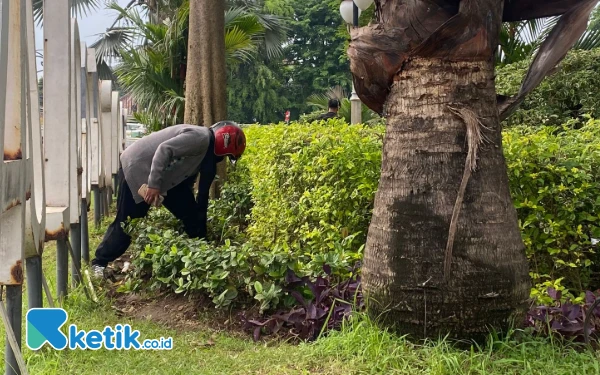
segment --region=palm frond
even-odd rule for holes
[[[236,25],[227,30],[225,36],[225,46],[226,56],[228,64],[233,65],[239,62],[246,62],[250,61],[253,55],[257,51],[257,47],[253,42],[252,38],[238,26]]]
[[[264,34],[265,29],[258,21],[257,17],[253,15],[246,14],[246,15],[241,16],[230,22],[229,22],[225,28],[226,30],[235,27],[237,27],[253,39],[256,40],[260,39]]]
[[[315,107],[318,109],[328,109],[328,101],[331,99],[336,99],[340,101],[349,97],[348,92],[340,85],[330,88],[324,93],[318,93],[310,95],[307,99],[307,104]]]
[[[117,82],[117,78],[109,65],[106,61],[106,60],[102,58],[98,58],[98,56],[96,56],[96,62],[97,66],[98,78],[101,80],[109,80],[113,81],[113,84]]]
[[[99,0],[72,0],[71,7],[72,15],[79,18],[86,16],[93,11],[98,9],[100,5],[101,1]],[[31,0],[33,10],[34,20],[37,25],[42,25],[43,21],[43,10],[44,0]]]
[[[72,14],[80,19],[82,16],[86,16],[93,11],[98,9],[100,5],[100,0],[71,0]]]
[[[131,95],[141,108],[165,121],[171,121],[175,118],[181,118],[183,107],[183,89],[171,76],[169,57],[159,51],[155,51],[151,48],[142,46],[128,51],[122,51],[121,56],[123,61],[115,70],[116,75],[126,91]]]
[[[338,110],[338,116],[345,119],[349,124],[351,121],[351,110],[352,104],[349,98],[348,92],[341,86],[336,86],[329,89],[324,93],[313,94],[307,98],[307,104],[313,107],[313,110],[318,111],[327,111],[330,98],[331,99],[336,99],[340,102],[340,106]],[[361,117],[362,123],[369,123],[379,118],[379,116],[365,105],[361,105]]]
[[[247,6],[238,6],[229,8],[225,14],[225,22],[226,28],[232,25],[238,25],[249,33],[253,34],[253,39],[257,41],[259,49],[264,49],[267,59],[275,58],[281,56],[283,52],[282,46],[287,36],[288,29],[281,17],[275,15],[263,13],[261,9],[256,6],[249,5]]]
[[[239,7],[234,7],[230,8],[225,11],[225,17],[224,19],[225,23],[225,27],[232,26],[232,23],[241,17],[242,17],[247,14],[247,8],[245,7],[237,6]]]
[[[518,93],[515,97],[503,100],[499,105],[501,122],[509,116],[518,108],[528,94],[535,89],[552,70],[562,61],[569,51],[582,37],[586,32],[590,15],[593,10],[596,6],[596,2],[589,1],[578,4],[561,16],[555,27],[551,30],[537,52],[522,83],[521,87]]]
[[[573,49],[578,50],[590,50],[600,48],[600,29],[593,29],[587,31],[574,46]]]
[[[284,23],[283,18],[270,14],[265,14],[261,12],[256,12],[255,14],[259,22],[265,28],[264,37],[264,48],[267,53],[267,58],[271,59],[279,57],[283,54],[283,45],[286,39],[289,28]]]
[[[121,7],[115,0],[107,5],[107,9],[113,10],[118,13],[118,19],[122,20],[128,24],[136,26],[139,28],[143,28],[145,26],[146,22],[141,15],[137,8],[127,8]]]
[[[122,27],[118,28],[114,28],[109,30],[104,33],[98,34],[99,38],[90,47],[95,48],[97,57],[102,58],[119,56],[120,50],[130,45],[134,40],[136,33],[135,27]]]
[[[558,21],[559,17],[549,17],[524,21],[505,23],[502,26],[500,37],[498,62],[502,64],[508,64],[524,60],[532,56],[539,48],[544,40],[547,38],[548,34],[554,27]]]

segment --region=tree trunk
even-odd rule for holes
[[[429,58],[414,58],[408,60],[395,78],[387,102],[387,130],[384,143],[381,176],[364,256],[363,281],[370,312],[375,316],[383,315],[384,319],[415,338],[430,337],[450,333],[451,337],[478,338],[488,333],[488,327],[506,328],[513,312],[523,313],[530,291],[527,262],[515,210],[510,196],[507,169],[501,145],[501,129],[498,117],[492,60],[455,62]],[[468,143],[466,121],[450,109],[465,108],[478,116],[483,136],[489,140],[479,147],[476,170],[471,174],[466,171]],[[451,222],[462,182],[467,186],[458,216],[451,257],[446,254]],[[445,274],[445,264],[450,266],[450,272]]]
[[[186,100],[184,120],[185,124],[192,124],[210,126],[215,123],[226,119],[226,80],[224,8],[224,0],[190,0],[189,32],[186,77]],[[226,176],[226,167],[224,161],[217,166],[217,178],[211,190],[211,196],[216,199]]]

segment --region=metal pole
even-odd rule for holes
[[[352,92],[350,100],[351,102],[351,124],[358,124],[362,122],[362,104],[355,90],[354,83],[352,85]],[[358,29],[359,25],[359,9],[353,0],[353,27]]]
[[[87,199],[83,198],[81,206],[82,208],[82,213],[80,222],[81,224],[81,257],[83,261],[87,264],[89,264],[89,242],[88,219],[88,208]]]
[[[57,297],[59,301],[63,300],[67,296],[68,282],[68,250],[66,242],[66,239],[58,239],[57,242]]]
[[[112,205],[113,192],[113,188],[112,187],[108,187],[110,188],[107,188],[107,202],[108,200],[107,209],[107,217],[108,215],[110,206]]]
[[[352,85],[352,92],[350,100],[351,104],[351,124],[360,124],[362,121],[362,104],[355,90],[354,83]]]
[[[98,185],[94,185],[92,188],[93,197],[94,205],[94,220],[95,226],[97,229],[100,225],[101,219],[101,196]]]
[[[106,211],[107,213],[106,204],[107,204],[106,197],[106,188],[101,188],[100,191],[100,198],[102,201],[101,211],[102,213],[102,217],[106,217]]]
[[[100,218],[101,220],[104,215],[105,211],[104,207],[105,203],[105,195],[104,188],[99,188],[99,192],[100,210]]]
[[[102,218],[106,216],[106,188],[100,188],[100,192],[101,208],[100,210]]]
[[[118,176],[115,174],[113,174],[113,194],[116,198],[117,194],[117,190],[119,185],[118,184]]]
[[[22,333],[22,285],[16,286],[6,286],[6,309],[8,314],[8,318],[16,339],[19,349],[21,349]],[[6,365],[5,370],[5,375],[22,375],[17,360],[17,355],[13,352],[8,339],[6,339],[5,360]]]
[[[26,259],[27,290],[28,294],[28,308],[43,308],[43,295],[42,272],[42,260],[41,256],[37,255]]]
[[[109,213],[110,205],[109,197],[111,196],[110,189],[111,188],[107,187],[104,189],[104,214],[103,212],[104,217],[107,217]]]
[[[72,260],[71,264],[72,286],[75,287],[82,281],[79,276],[81,271],[82,270],[77,268],[81,263],[81,228],[80,224],[71,224],[71,242],[73,249],[73,255],[75,259]]]

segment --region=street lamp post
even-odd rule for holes
[[[343,0],[340,6],[340,12],[343,18],[348,25],[352,25],[355,29],[359,27],[359,18],[361,11],[366,10],[373,2],[373,0]],[[362,104],[357,94],[353,82],[352,84],[352,92],[350,100],[351,102],[351,124],[356,124],[362,122]]]
[[[351,124],[358,124],[362,122],[362,104],[357,94],[355,89],[354,82],[352,82],[352,93],[350,98],[351,106]],[[359,9],[356,3],[353,0],[353,25],[354,29],[359,27]]]

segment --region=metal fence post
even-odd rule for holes
[[[100,225],[102,213],[102,202],[100,190],[97,184],[92,187],[94,206],[94,220],[95,226],[97,229]]]
[[[14,332],[19,348],[21,348],[22,336],[21,320],[22,318],[22,285],[16,286],[6,286],[6,308],[10,324]],[[6,343],[5,354],[6,352],[5,371],[6,375],[21,375],[21,371],[20,371],[16,356],[11,347],[8,339],[6,339]]]
[[[71,224],[71,242],[75,259],[72,260],[71,265],[72,284],[74,288],[75,287],[80,284],[82,280],[79,277],[81,269],[77,269],[77,265],[81,264],[81,224]]]
[[[73,130],[77,114],[72,108],[75,94],[72,85],[76,85],[73,76],[73,57],[71,35],[72,24],[69,0],[44,1],[44,108],[44,146],[46,189],[46,241],[57,241],[56,259],[57,263],[57,295],[60,301],[67,296],[69,265],[69,253],[66,244],[69,237],[70,225],[72,221],[70,209],[77,210],[78,200],[74,202],[76,206],[71,208],[71,187],[75,183],[71,177],[73,161],[77,156],[71,147],[77,136]],[[77,63],[77,68],[81,65]]]
[[[89,264],[90,259],[89,258],[89,240],[88,217],[88,205],[87,201],[84,197],[82,200],[81,233],[81,257],[86,264]]]
[[[102,216],[103,218],[107,216],[108,216],[109,208],[109,204],[108,200],[109,188],[107,187],[105,187],[101,189],[102,194]]]
[[[57,256],[57,264],[56,268],[57,272],[57,299],[60,301],[64,300],[68,293],[68,276],[69,272],[68,261],[68,254],[69,254],[66,242],[67,240],[66,238],[62,238],[57,240],[57,248],[56,252]]]
[[[39,308],[43,307],[43,295],[42,272],[42,256],[34,256],[26,259],[27,290],[28,294],[28,308]]]
[[[81,229],[80,222],[81,218],[82,176],[82,162],[80,153],[82,142],[82,131],[81,88],[81,45],[77,20],[72,17],[70,24],[70,42],[69,46],[70,56],[70,75],[71,79],[70,86],[70,115],[71,119],[69,129],[71,135],[69,145],[70,150],[69,179],[69,191],[70,231],[71,245],[74,258],[71,263],[72,284],[74,288],[81,282],[80,277],[80,269],[76,268],[80,265],[81,253]]]

